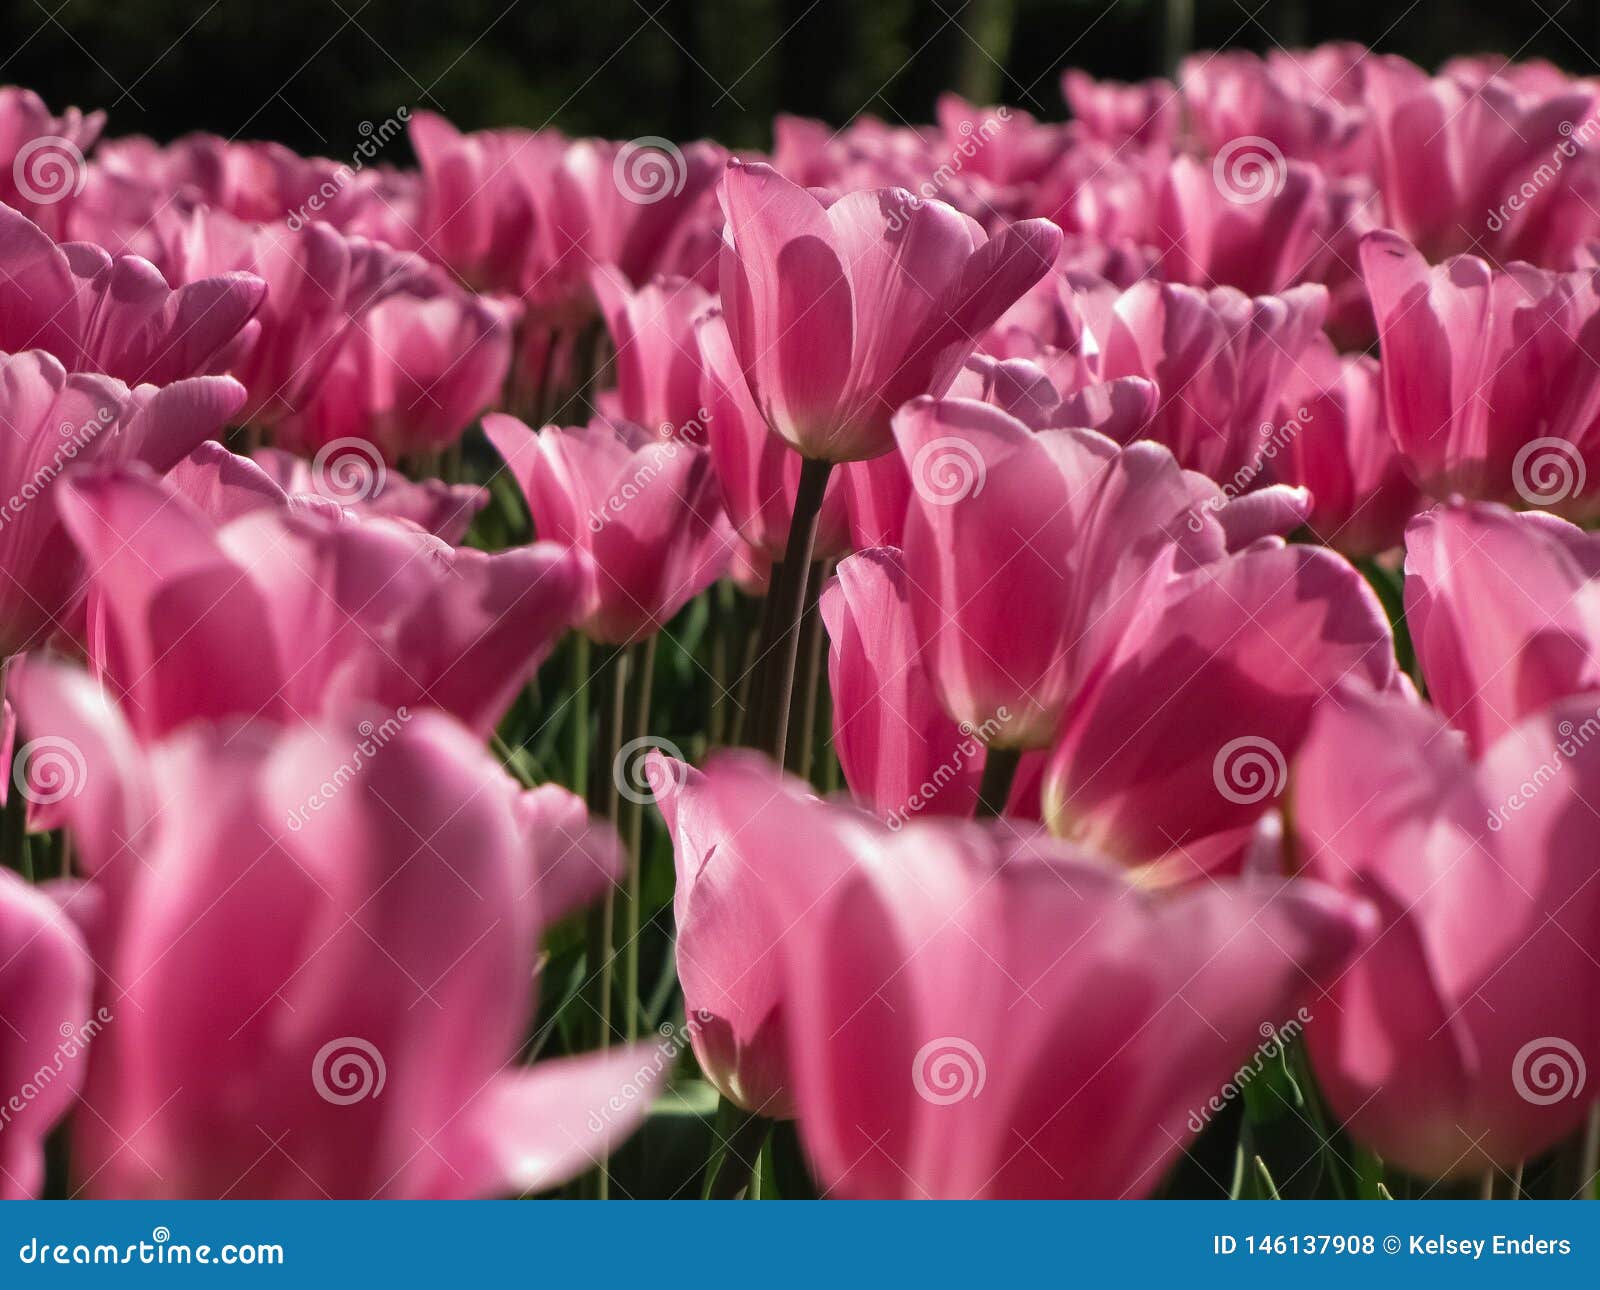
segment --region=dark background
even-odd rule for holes
[[[711,136],[735,146],[766,147],[777,109],[819,116],[839,125],[863,111],[897,122],[927,121],[938,91],[957,87],[978,100],[1010,102],[1046,118],[1064,117],[1056,73],[1068,63],[1124,80],[1161,72],[1172,48],[1266,48],[1347,37],[1433,66],[1453,54],[1496,50],[1520,58],[1545,57],[1578,74],[1600,74],[1600,5],[1593,0],[743,0],[83,0],[6,0],[0,20],[0,81],[32,86],[57,110],[69,104],[109,110],[108,134],[147,133],[164,140],[198,128],[236,138],[275,138],[306,152],[346,158],[361,140],[360,122],[380,123],[401,106],[439,110],[463,127],[552,124],[572,134]],[[399,141],[382,159],[410,161]]]

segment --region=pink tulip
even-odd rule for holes
[[[96,1040],[75,1134],[75,1159],[89,1194],[102,1197],[449,1198],[547,1190],[589,1167],[644,1116],[660,1059],[641,1046],[521,1067],[516,1062],[533,1014],[537,940],[543,928],[604,882],[594,847],[562,845],[547,803],[529,803],[473,736],[440,714],[418,713],[403,723],[378,708],[284,729],[199,727],[139,754],[117,713],[82,673],[28,667],[20,690],[24,726],[71,740],[85,759],[82,793],[64,800],[79,852],[108,908],[94,947],[113,1021]]]
[[[613,419],[627,420],[658,431],[665,438],[681,436],[703,441],[707,417],[702,388],[703,361],[696,335],[696,320],[714,305],[711,294],[693,282],[681,279],[655,279],[635,291],[616,270],[601,267],[591,274],[591,283],[614,346],[615,398],[602,410]]]
[[[1359,98],[1363,82],[1359,73],[1340,65],[1330,82],[1318,83],[1304,55],[1262,58],[1247,51],[1222,51],[1187,57],[1179,70],[1185,104],[1198,141],[1207,155],[1227,155],[1243,140],[1264,140],[1282,157],[1315,163],[1330,176],[1370,165],[1367,114]]]
[[[1484,245],[1501,264],[1520,259],[1567,268],[1574,249],[1595,236],[1600,220],[1577,204],[1578,227],[1561,228],[1561,207],[1572,199],[1573,177],[1582,167],[1568,164],[1582,149],[1569,137],[1573,126],[1592,116],[1594,93],[1576,85],[1559,93],[1524,93],[1497,79],[1475,84],[1448,76],[1432,77],[1398,55],[1371,55],[1364,67],[1366,95],[1370,107],[1379,186],[1388,223],[1435,260]]]
[[[425,253],[480,289],[520,290],[526,282],[536,222],[533,177],[560,152],[561,140],[556,133],[506,129],[463,134],[442,117],[424,110],[411,114],[407,130],[422,173],[421,243]]]
[[[578,627],[593,639],[615,645],[640,640],[660,630],[678,610],[725,571],[733,544],[707,449],[678,438],[666,440],[636,425],[596,423],[586,427],[548,427],[537,434],[510,415],[494,414],[484,417],[484,428],[527,501],[537,535],[590,559],[597,582],[597,602]]]
[[[428,284],[419,291],[393,294],[364,312],[349,330],[306,407],[279,424],[275,436],[283,446],[311,455],[333,441],[353,439],[376,445],[390,462],[409,454],[437,453],[452,446],[485,409],[497,403],[510,367],[516,307],[510,303],[468,294],[440,284]]]
[[[372,487],[359,489],[356,495],[338,485],[342,458],[336,453],[324,458],[322,470],[302,457],[276,449],[263,448],[256,451],[253,461],[284,494],[323,497],[361,513],[408,521],[454,546],[461,542],[477,513],[489,502],[488,489],[470,484],[448,484],[433,478],[411,481],[390,470],[372,478]]]
[[[1273,479],[1309,489],[1313,502],[1306,524],[1320,540],[1352,558],[1375,555],[1400,545],[1407,521],[1420,505],[1420,497],[1395,447],[1384,408],[1381,372],[1377,361],[1365,356],[1340,358],[1324,339],[1308,347],[1277,420],[1277,429],[1263,449]]]
[[[1223,553],[1226,541],[1214,516],[1193,506],[1191,486],[1165,449],[1144,442],[1123,450],[1096,433],[1072,430],[1034,431],[995,408],[967,400],[920,400],[911,403],[895,418],[895,430],[913,485],[904,538],[907,587],[924,659],[948,715],[974,730],[984,730],[991,748],[1047,748],[1057,736],[1066,707],[1102,652],[1141,612],[1140,584],[1155,588],[1194,560]]]
[[[85,114],[73,106],[58,116],[53,115],[40,97],[30,89],[8,86],[0,88],[0,201],[19,210],[52,236],[63,236],[86,178],[85,154],[94,146],[106,121],[103,110]]]
[[[943,394],[974,347],[974,339],[1047,270],[1060,246],[1060,231],[1043,220],[1011,225],[989,240],[972,221],[949,207],[893,188],[851,193],[826,206],[817,196],[790,183],[769,167],[732,162],[721,189],[728,239],[721,262],[723,307],[729,335],[756,404],[771,427],[808,457],[838,462],[878,457],[893,445],[888,420],[903,401],[924,393]]]
[[[1150,865],[1149,876],[1168,882],[1236,868],[1248,852],[1260,819],[1280,801],[1289,764],[1304,740],[1315,706],[1339,683],[1382,691],[1400,685],[1388,619],[1365,579],[1332,551],[1266,538],[1171,582],[1143,617],[1105,650],[1094,680],[1079,693],[1044,775],[1044,811],[1052,832],[1133,866]]]
[[[1110,1197],[1147,1194],[1192,1134],[1191,1119],[1261,1038],[1261,1024],[1288,1016],[1310,985],[1338,968],[1368,937],[1369,912],[1317,885],[1230,881],[1156,899],[1096,860],[1061,844],[962,823],[916,824],[893,834],[850,809],[821,803],[759,761],[728,753],[714,760],[694,790],[716,843],[696,876],[693,915],[697,959],[710,979],[697,997],[772,1000],[764,1015],[781,1020],[781,1056],[806,1155],[827,1193],[849,1198]]]
[[[261,328],[257,342],[229,368],[251,393],[240,419],[269,426],[306,407],[337,357],[348,333],[369,310],[394,293],[417,289],[430,280],[428,264],[419,257],[359,237],[343,235],[322,223],[247,225],[218,211],[200,210],[187,217],[168,219],[163,229],[163,270],[173,281],[190,282],[215,274],[242,270],[266,280],[268,291],[257,317]]]
[[[63,483],[59,504],[63,523],[89,566],[88,654],[96,674],[116,693],[133,726],[145,737],[163,736],[192,720],[248,716],[289,723],[356,702],[448,711],[480,733],[490,730],[561,633],[584,611],[589,579],[581,560],[548,543],[488,555],[450,546],[404,523],[345,515],[334,505],[254,509],[219,525],[149,473],[122,471],[77,476]]]
[[[70,888],[35,888],[8,872],[0,872],[0,1014],[7,1036],[0,1061],[0,1080],[7,1089],[0,1129],[0,1200],[37,1197],[44,1180],[44,1144],[47,1135],[76,1099],[87,1069],[87,1051],[105,1024],[90,1012],[94,970],[79,934],[53,895],[67,902],[78,899]]]
[[[1160,196],[1154,241],[1166,250],[1160,262],[1160,277],[1198,286],[1230,286],[1252,296],[1281,291],[1312,276],[1322,258],[1331,223],[1326,181],[1318,168],[1245,151],[1233,156],[1225,167],[1181,157],[1173,162]]]
[[[1536,513],[1514,513],[1496,505],[1456,503],[1420,513],[1406,531],[1406,618],[1432,701],[1447,720],[1466,735],[1475,755],[1480,755],[1531,714],[1564,697],[1600,687],[1600,540],[1564,521]]]
[[[1600,305],[1600,269],[1557,275],[1519,265],[1503,272],[1467,255],[1430,267],[1406,241],[1391,233],[1373,233],[1361,243],[1361,264],[1381,334],[1386,403],[1395,441],[1424,490],[1439,498],[1455,494],[1582,511],[1593,508],[1592,493],[1600,487]]]
[[[1263,443],[1272,428],[1285,382],[1322,325],[1328,294],[1322,286],[1300,286],[1277,296],[1248,297],[1228,287],[1205,291],[1181,285],[1145,281],[1134,285],[1088,323],[1101,354],[1097,361],[1099,378],[1142,377],[1157,384],[1162,399],[1152,424],[1141,433],[1169,447],[1182,465],[1240,491],[1261,475]]]
[[[705,437],[727,515],[743,543],[769,561],[782,560],[787,543],[798,489],[801,461],[788,444],[771,430],[753,402],[720,314],[704,316],[695,330],[702,370],[701,404],[705,412]],[[844,497],[851,477],[891,459],[851,465],[828,482],[813,553],[819,559],[839,556],[850,548]]]
[[[0,206],[0,348],[13,353],[36,347],[50,351],[71,371],[96,372],[135,384],[165,385],[188,377],[222,372],[241,345],[247,347],[253,330],[249,322],[264,299],[265,283],[246,273],[221,273],[171,290],[155,266],[135,256],[112,257],[86,242],[57,245],[38,226],[8,207]]]
[[[1180,125],[1182,106],[1176,87],[1164,80],[1154,79],[1134,84],[1126,84],[1107,80],[1097,81],[1082,71],[1070,68],[1061,76],[1062,93],[1080,127],[1089,138],[1113,145],[1128,143],[1169,145],[1175,141]]]
[[[859,552],[840,563],[836,575],[823,590],[819,607],[829,638],[829,686],[833,707],[833,746],[853,796],[895,829],[917,814],[971,816],[975,810],[988,732],[957,723],[941,706],[913,623],[902,556],[898,550],[883,548]],[[1038,778],[1043,759],[1029,758],[1020,770],[1005,814],[1014,818],[1037,818],[1039,810]]]
[[[0,421],[9,429],[0,442],[0,598],[0,656],[38,645],[64,626],[82,587],[83,567],[58,519],[59,498],[69,483],[61,476],[81,463],[141,462],[159,471],[169,469],[200,442],[219,431],[242,402],[243,389],[227,377],[200,377],[159,388],[147,385],[131,390],[119,381],[98,375],[68,374],[54,357],[40,350],[0,356]]]
[[[1586,805],[1600,788],[1600,766],[1590,742],[1600,728],[1593,693],[1563,701],[1516,724],[1474,764],[1463,741],[1422,704],[1348,696],[1323,706],[1295,768],[1293,818],[1303,872],[1373,901],[1383,920],[1382,934],[1334,983],[1306,1033],[1312,1064],[1331,1109],[1355,1137],[1401,1168],[1425,1177],[1478,1176],[1492,1166],[1507,1170],[1555,1145],[1582,1124],[1595,1095],[1585,1076],[1600,1059],[1599,973],[1591,949],[1600,928]]]

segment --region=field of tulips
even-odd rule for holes
[[[1170,83],[1061,74],[1064,124],[943,95],[929,127],[778,117],[766,155],[648,136],[615,142],[519,128],[463,133],[438,113],[400,108],[344,159],[201,134],[160,143],[17,87],[0,90],[0,633],[5,703],[0,869],[0,1196],[109,1198],[1591,1197],[1600,1168],[1600,535],[1600,85],[1542,63],[1466,57],[1430,73],[1397,56],[1342,44],[1271,54],[1192,54]]]

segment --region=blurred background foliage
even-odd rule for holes
[[[402,106],[440,111],[464,128],[555,125],[571,134],[713,136],[733,146],[766,147],[777,110],[819,116],[837,125],[864,111],[898,123],[927,121],[937,93],[953,86],[975,100],[1011,102],[1047,119],[1063,117],[1056,73],[1070,63],[1107,77],[1135,79],[1160,72],[1184,49],[1288,46],[1350,38],[1431,66],[1454,54],[1496,50],[1518,58],[1545,57],[1578,74],[1599,73],[1600,5],[1591,0],[954,0],[12,0],[0,9],[0,80],[36,88],[52,107],[107,108],[111,134],[145,133],[164,140],[198,128],[233,138],[272,138],[306,152],[344,158],[361,142],[360,122],[380,123]],[[384,160],[409,161],[398,141]]]

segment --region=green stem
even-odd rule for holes
[[[822,665],[825,655],[823,630],[818,603],[822,586],[828,575],[827,561],[818,561],[812,565],[803,612],[801,631],[800,658],[803,674],[801,703],[791,716],[790,742],[799,746],[790,758],[791,767],[801,779],[810,781],[815,748],[815,726]]]
[[[715,1124],[714,1149],[706,1167],[702,1198],[728,1200],[759,1195],[759,1162],[761,1152],[773,1127],[773,1122],[744,1110],[723,1096],[719,1100]]]
[[[976,818],[994,818],[1003,815],[1020,760],[1021,752],[1016,749],[990,747],[987,751],[979,789]]]
[[[642,803],[629,803],[627,840],[626,915],[624,927],[624,966],[625,1034],[631,1044],[638,1036],[642,1003],[638,996],[639,968],[640,905],[642,890],[642,830],[644,807]],[[635,715],[631,739],[641,739],[649,733],[650,715],[657,636],[653,636],[629,648],[633,656],[629,668],[637,674]]]
[[[803,461],[784,559],[773,570],[766,627],[763,635],[755,746],[768,752],[779,766],[784,765],[801,623],[818,523],[832,462],[807,458]]]

